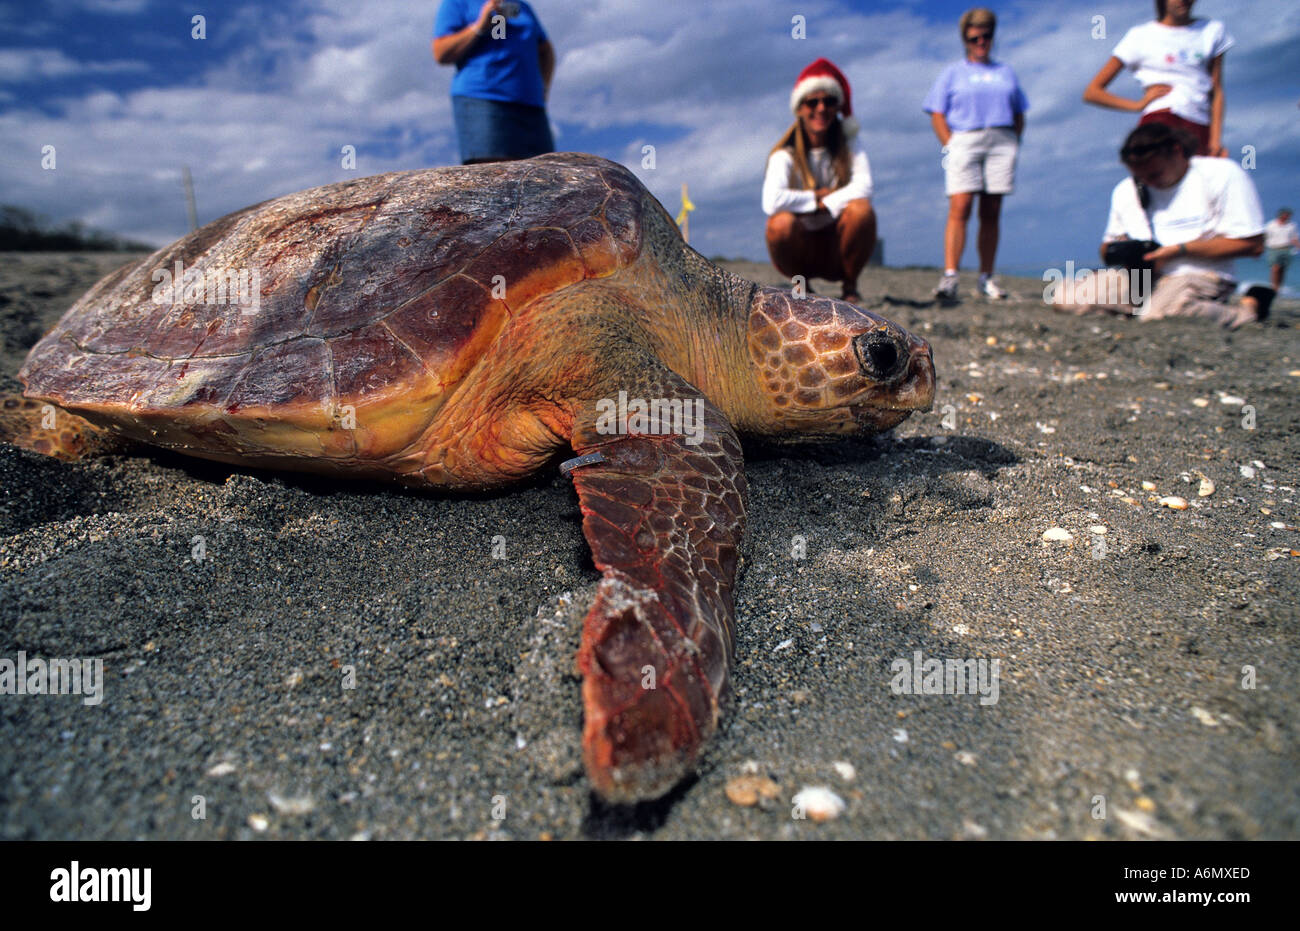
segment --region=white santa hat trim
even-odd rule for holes
[[[803,98],[818,91],[826,92],[829,96],[834,96],[842,106],[844,98],[843,89],[835,79],[827,75],[819,75],[806,78],[796,83],[790,98],[790,104],[792,112],[796,113]]]
[[[800,103],[806,97],[817,92],[823,92],[836,98],[840,104],[841,126],[846,138],[853,138],[858,134],[860,126],[852,115],[851,104],[846,103],[846,89],[832,74],[814,73],[797,81],[790,98],[791,112],[797,115]],[[805,73],[815,70],[823,62],[833,68],[830,62],[820,59],[805,69]]]

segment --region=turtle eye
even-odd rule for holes
[[[879,383],[888,384],[899,380],[907,370],[908,351],[906,346],[888,332],[880,329],[856,336],[853,340],[854,350],[862,374],[868,378]]]

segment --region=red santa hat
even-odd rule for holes
[[[842,128],[846,137],[851,138],[857,135],[859,126],[852,114],[851,93],[850,84],[842,72],[831,62],[824,58],[819,58],[801,71],[791,94],[790,103],[792,112],[797,114],[799,105],[803,98],[814,92],[824,92],[840,100],[840,108]]]

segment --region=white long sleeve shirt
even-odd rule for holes
[[[817,209],[815,191],[803,189],[803,181],[796,169],[793,156],[786,148],[775,152],[769,157],[762,193],[762,208],[769,217],[777,212],[810,213]],[[864,150],[858,149],[853,153],[851,176],[846,185],[830,193],[822,201],[832,216],[837,218],[849,201],[860,198],[869,198],[874,190],[868,160]],[[830,187],[836,182],[830,151],[822,146],[808,151],[809,163],[818,187]]]

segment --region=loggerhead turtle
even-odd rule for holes
[[[412,485],[469,490],[498,488],[537,471],[570,447],[577,456],[560,467],[574,481],[600,582],[585,621],[578,663],[584,682],[584,757],[591,784],[608,801],[657,798],[688,773],[719,720],[734,644],[733,586],[745,516],[746,482],[737,434],[832,436],[885,430],[933,403],[934,375],[929,344],[857,305],[757,286],[714,266],[684,243],[672,218],[627,169],[583,154],[551,154],[524,161],[393,173],[337,183],[275,199],[226,216],[97,283],[32,350],[20,373],[28,401],[9,408],[4,431],[17,444],[69,458],[95,450],[106,430],[143,443],[238,465],[396,479]],[[62,410],[52,426],[44,403]]]

